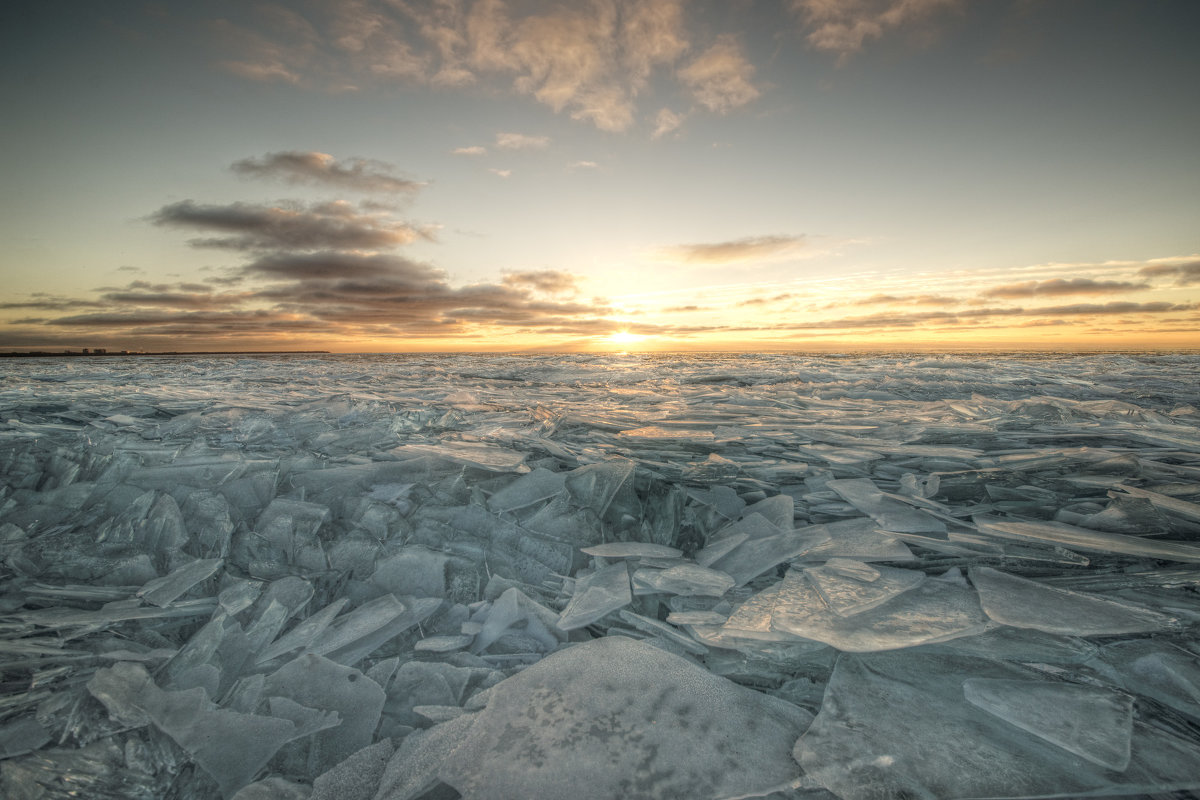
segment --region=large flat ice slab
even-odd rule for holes
[[[570,797],[579,800],[605,800],[616,797],[726,797],[744,795],[795,779],[801,773],[790,755],[792,743],[808,725],[811,715],[792,705],[749,690],[650,645],[621,637],[609,637],[564,649],[492,688],[488,703],[439,771],[439,778],[470,800],[528,797]]]

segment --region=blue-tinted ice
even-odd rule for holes
[[[504,797],[814,798],[1187,797],[1200,790],[1200,364],[1196,355],[782,356],[328,356],[9,360],[0,392],[0,796],[396,800]]]

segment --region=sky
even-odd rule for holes
[[[303,0],[293,2],[5,0],[0,18],[0,351],[98,348],[155,351],[320,349],[335,352],[489,351],[1052,350],[1200,349],[1200,2],[1181,0]]]

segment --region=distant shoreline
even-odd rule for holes
[[[14,352],[0,352],[0,358],[49,357],[70,357],[99,358],[141,356],[196,356],[219,355],[298,355],[331,354],[331,351],[317,350],[285,350],[281,351],[173,351],[151,352],[89,352],[67,351],[58,352],[42,351]]]

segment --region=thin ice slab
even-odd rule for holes
[[[928,580],[873,609],[848,617],[838,615],[828,607],[817,590],[801,570],[792,569],[785,577],[776,596],[770,619],[770,629],[825,643],[845,652],[870,652],[911,647],[982,633],[988,628],[975,591],[950,581]]]
[[[600,619],[609,613],[627,605],[633,600],[627,563],[622,561],[599,569],[589,575],[577,579],[573,596],[561,613],[557,623],[560,629],[566,631],[586,626]]]
[[[998,538],[1037,542],[1060,546],[1069,549],[1193,563],[1200,563],[1200,547],[1186,542],[1152,539],[1088,529],[1057,522],[1027,521],[1008,522],[977,516],[972,519],[981,533]]]
[[[1133,715],[1132,696],[1102,688],[1072,684],[1029,680],[970,678],[963,683],[964,696],[969,703],[1013,725],[1106,769],[1122,772],[1129,766]]]
[[[832,559],[822,566],[806,568],[803,572],[827,606],[838,616],[850,617],[880,606],[903,593],[915,588],[926,579],[925,572],[882,566],[874,567],[865,563],[847,559]]]
[[[885,497],[870,479],[864,478],[830,480],[825,487],[835,492],[856,509],[873,518],[881,529],[904,533],[945,533],[946,527],[943,523],[927,513],[890,497]]]
[[[1172,617],[1118,601],[1049,586],[990,568],[978,567],[970,571],[971,580],[979,593],[981,603],[988,617],[1002,624],[1070,636],[1092,636],[1150,632],[1171,628],[1177,623]]]

